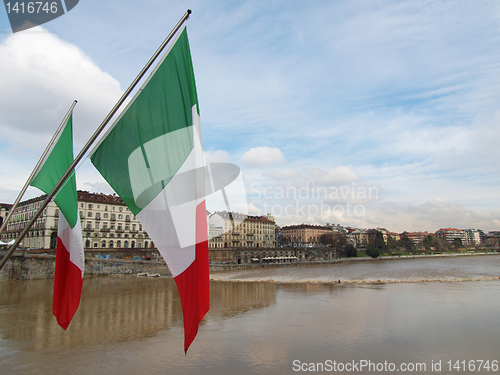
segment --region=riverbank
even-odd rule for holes
[[[85,276],[135,275],[152,275],[164,277],[172,277],[169,270],[162,258],[152,258],[148,260],[137,259],[105,258],[93,256],[85,258]],[[210,264],[210,273],[214,274],[228,271],[273,268],[326,265],[332,264],[377,262],[387,260],[400,260],[434,258],[453,257],[468,257],[490,255],[500,255],[498,252],[481,252],[473,253],[464,252],[460,253],[426,254],[399,255],[395,256],[382,256],[377,258],[365,257],[341,258],[325,261],[319,261],[284,263],[223,264]],[[55,253],[33,253],[24,252],[15,254],[11,258],[0,272],[0,281],[17,280],[49,279],[54,277],[55,261]]]
[[[417,259],[433,258],[454,257],[480,256],[483,255],[500,255],[500,252],[468,252],[452,253],[430,254],[416,254],[406,255],[384,256],[380,256],[376,258],[368,257],[337,258],[333,260],[315,261],[284,263],[263,263],[241,264],[210,264],[210,270],[215,272],[219,271],[236,270],[241,270],[257,268],[279,267],[298,266],[319,265],[336,264],[354,262],[375,262],[385,260],[394,260]]]
[[[327,285],[340,286],[357,284],[374,285],[382,285],[398,283],[411,283],[484,281],[500,281],[500,254],[489,254],[482,254],[467,256],[460,255],[450,256],[417,256],[409,258],[398,258],[372,259],[365,261],[339,261],[335,264],[299,264],[295,267],[281,267],[272,269],[264,267],[241,270],[229,270],[211,273],[211,281],[219,281],[261,283],[305,285],[312,288],[321,285]]]
[[[170,272],[163,259],[140,260],[134,259],[104,258],[96,258],[86,257],[85,262],[85,276],[135,275],[140,274],[156,275],[164,277],[171,277]],[[50,279],[54,277],[55,263],[55,254],[37,254],[24,253],[13,255],[0,272],[0,281],[15,280],[23,280]]]

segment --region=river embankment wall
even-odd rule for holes
[[[162,259],[141,260],[125,259],[119,259],[85,258],[85,276],[104,276],[120,274],[125,275],[147,274],[152,275],[167,276],[171,276],[167,266]],[[53,278],[55,269],[55,255],[49,254],[22,254],[18,255],[13,255],[0,272],[0,281],[13,280],[24,280]]]

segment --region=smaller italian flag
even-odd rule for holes
[[[59,209],[59,217],[57,243],[53,303],[53,313],[56,317],[59,325],[66,330],[79,305],[83,281],[84,265],[84,255],[80,221],[78,213],[78,204],[75,173],[73,173],[67,180],[55,197],[55,202]],[[45,159],[41,164],[31,184],[46,193],[50,193],[71,165],[73,160],[72,114],[65,126],[53,143]]]

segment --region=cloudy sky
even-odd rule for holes
[[[82,0],[71,12],[39,27],[12,34],[5,9],[0,11],[0,202],[12,203],[74,98],[79,100],[74,112],[75,149],[77,153],[188,7],[194,11],[187,23],[200,104],[204,146],[209,160],[231,162],[241,166],[251,214],[274,214],[279,225],[299,223],[336,223],[357,227],[384,227],[392,231],[436,230],[442,227],[476,228],[500,231],[500,94],[500,3],[496,1],[315,1],[227,1],[148,1]],[[112,192],[86,159],[76,174],[79,189],[108,193]],[[31,187],[26,197],[38,196],[41,192]]]

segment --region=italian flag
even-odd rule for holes
[[[197,333],[199,324],[209,308],[209,286],[207,218],[205,204],[205,180],[206,166],[203,156],[198,101],[186,28],[183,27],[156,68],[92,153],[91,158],[93,164],[139,220],[153,241],[166,262],[178,288],[182,304],[185,336],[184,348],[186,353]]]
[[[73,173],[56,195],[54,200],[59,209],[59,215],[56,256],[53,303],[53,313],[56,317],[59,325],[66,330],[79,305],[83,281],[84,265],[84,255],[81,228],[78,212],[78,204],[75,175]],[[72,114],[65,126],[53,143],[45,159],[41,164],[31,184],[48,194],[52,191],[54,187],[72,164],[73,160],[72,119]]]

